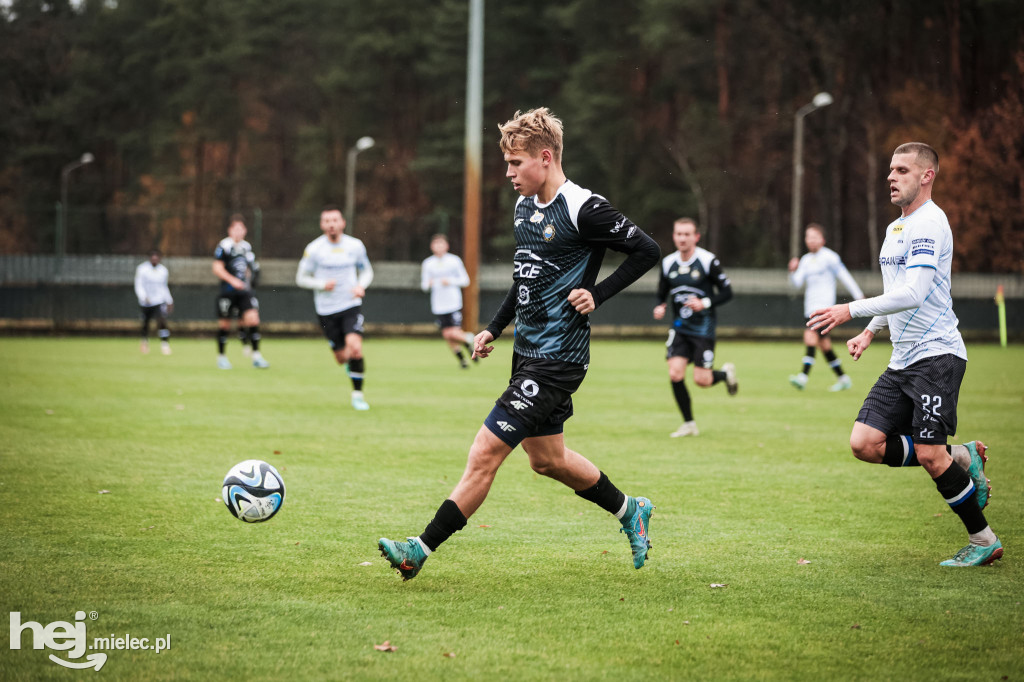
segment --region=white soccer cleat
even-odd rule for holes
[[[845,390],[849,390],[852,386],[852,381],[850,377],[844,374],[828,389],[832,392],[837,392]]]
[[[219,355],[217,359],[217,365],[218,369],[228,370],[232,369],[232,365],[228,359],[225,355]]]
[[[358,411],[366,411],[371,408],[365,399],[361,391],[352,391],[351,402],[353,408]]]
[[[140,350],[142,354],[148,354],[150,350],[149,344],[148,340],[142,340],[140,346]]]
[[[699,435],[699,431],[695,421],[689,421],[683,423],[678,429],[669,435],[673,438],[691,436],[695,436]]]
[[[808,375],[804,373],[799,374],[795,375],[789,375],[789,383],[793,386],[799,390],[803,390],[806,386],[808,381]]]
[[[265,369],[270,367],[269,362],[265,360],[261,354],[257,352],[252,354],[252,361],[254,368]]]
[[[724,371],[726,375],[726,381],[728,394],[732,396],[736,395],[738,391],[738,382],[736,376],[736,371],[734,363],[725,363],[722,367],[722,371]]]
[[[161,343],[161,353],[166,356],[173,354],[171,348],[168,342],[165,341]]]

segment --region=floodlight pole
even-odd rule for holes
[[[803,152],[803,135],[804,127],[803,120],[806,115],[833,102],[832,96],[826,92],[819,92],[811,102],[803,106],[795,112],[794,125],[793,180],[791,214],[790,259],[798,257],[800,252],[800,234],[802,219],[802,208]]]
[[[86,152],[78,159],[63,166],[61,172],[61,195],[58,228],[56,236],[56,274],[60,273],[64,256],[66,252],[66,237],[68,230],[68,193],[69,175],[73,170],[93,162],[95,158],[92,153]]]
[[[464,295],[463,318],[467,328],[475,332],[479,326],[479,275],[480,253],[482,140],[482,123],[484,11],[484,0],[470,0],[467,54],[467,67],[465,133],[464,240],[464,262],[470,281]]]
[[[374,146],[375,142],[373,137],[365,136],[358,139],[356,143],[348,152],[347,158],[346,203],[345,217],[348,233],[351,235],[355,224],[355,194],[356,172],[356,160],[359,153],[368,149]]]

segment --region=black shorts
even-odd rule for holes
[[[143,321],[148,322],[151,320],[155,319],[159,321],[165,321],[168,314],[168,305],[165,303],[153,306],[139,306]]]
[[[356,306],[327,316],[322,315],[318,316],[325,337],[333,351],[345,347],[345,337],[351,333],[363,335],[363,329],[364,317],[361,312],[361,306]]]
[[[437,315],[435,321],[438,327],[442,329],[453,327],[457,327],[461,328],[463,317],[461,309],[453,312],[439,315]]]
[[[251,291],[235,291],[228,293],[223,293],[218,296],[216,303],[216,314],[219,319],[229,319],[236,316],[240,318],[244,312],[250,309],[258,310],[259,306],[258,301]]]
[[[915,443],[928,444],[945,444],[948,436],[955,435],[957,426],[957,406],[959,391],[966,367],[966,361],[954,355],[948,354],[923,359],[902,370],[886,369],[868,393],[856,420],[889,435],[910,435]]]
[[[586,366],[554,360],[530,358],[513,353],[512,375],[508,387],[495,403],[495,407],[485,421],[485,425],[497,436],[513,448],[525,438],[552,435],[562,432],[564,423],[573,415],[572,394],[578,389],[586,375]]]
[[[713,367],[714,357],[715,339],[711,338],[685,335],[674,329],[670,329],[666,345],[666,359],[673,357],[684,357],[694,365],[708,369]]]

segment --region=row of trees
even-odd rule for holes
[[[566,170],[573,180],[603,194],[668,248],[671,219],[686,213],[701,219],[704,242],[730,265],[781,266],[788,256],[793,113],[820,91],[830,91],[836,103],[806,118],[805,219],[825,224],[830,242],[852,266],[865,267],[875,259],[868,233],[878,234],[893,216],[884,183],[891,151],[900,141],[925,140],[939,149],[943,162],[935,196],[957,230],[957,267],[974,271],[1020,271],[1024,252],[1024,14],[1017,0],[882,0],[876,3],[823,3],[816,0],[641,0],[632,3],[527,1],[486,5],[483,259],[507,259],[514,194],[504,179],[495,126],[518,110],[547,105],[566,121]],[[206,254],[222,234],[226,215],[263,208],[265,255],[290,256],[317,232],[316,215],[324,202],[344,203],[346,152],[361,135],[374,136],[378,145],[360,156],[357,231],[375,258],[422,258],[429,234],[440,229],[461,238],[467,15],[466,0],[407,3],[368,0],[13,0],[0,11],[0,252],[29,252],[53,249],[53,205],[60,192],[60,167],[88,150],[97,162],[77,171],[70,189],[77,250],[141,252],[157,241],[166,252]]]

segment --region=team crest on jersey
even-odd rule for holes
[[[678,271],[678,275],[686,275],[690,273],[690,267],[688,266],[681,266]]]
[[[905,227],[901,224],[897,224],[899,225],[894,226],[892,230],[892,234],[899,234],[903,231],[903,227]]]
[[[535,224],[544,221],[544,215],[538,210],[530,217],[530,222]]]
[[[543,236],[544,240],[548,242],[552,241],[555,235],[555,229],[553,224],[549,224],[544,227],[543,232]]]

